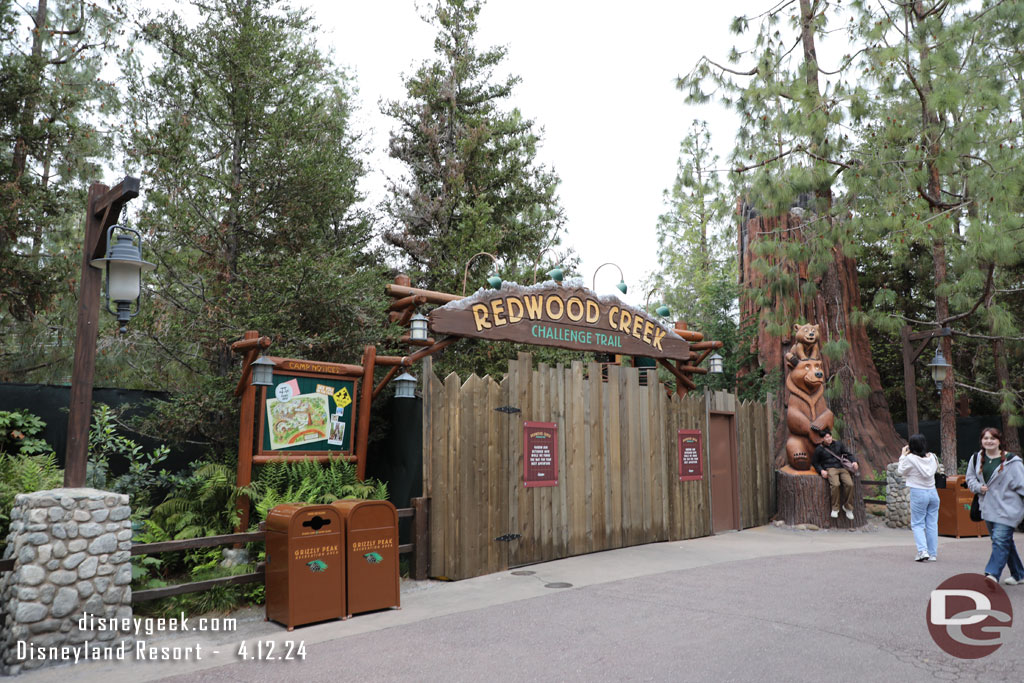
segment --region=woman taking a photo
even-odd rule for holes
[[[937,525],[939,500],[934,481],[934,476],[938,468],[937,456],[927,451],[927,440],[921,433],[910,436],[908,444],[903,447],[898,466],[898,474],[904,477],[910,493],[911,526],[918,552],[915,561],[937,560]]]
[[[1002,433],[997,429],[990,427],[982,431],[981,442],[982,450],[975,454],[969,462],[966,477],[968,488],[979,495],[979,503],[982,516],[989,531],[992,547],[990,558],[985,568],[985,578],[996,585],[1004,567],[1009,566],[1010,573],[1002,582],[1008,585],[1024,584],[1024,567],[1015,547],[1013,539],[1014,528],[1024,519],[1024,463],[1019,456],[1005,451],[1002,442]]]

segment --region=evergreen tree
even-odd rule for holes
[[[857,172],[847,179],[857,198],[855,223],[865,242],[884,243],[896,269],[928,270],[915,284],[915,295],[930,303],[928,308],[908,314],[891,285],[878,287],[873,318],[879,327],[893,331],[907,323],[919,328],[952,327],[957,343],[947,336],[938,343],[956,373],[942,386],[941,403],[943,452],[947,469],[955,464],[955,395],[958,387],[998,397],[1009,437],[1020,420],[1021,404],[1010,383],[1007,343],[1018,349],[1021,332],[1019,306],[1011,295],[1020,290],[1022,266],[1017,236],[1022,222],[1024,175],[1021,152],[1020,96],[1019,33],[1024,11],[1018,2],[924,2],[919,0],[892,7],[865,2],[854,3],[860,15],[858,27],[865,44],[865,70],[872,84],[856,114],[865,134],[857,153]]]
[[[358,362],[363,344],[378,341],[382,332],[386,276],[370,246],[371,223],[358,208],[357,182],[364,173],[358,139],[350,123],[352,84],[310,41],[315,29],[306,11],[291,9],[272,0],[218,0],[193,3],[200,19],[193,28],[169,11],[156,14],[144,23],[140,38],[160,54],[160,63],[149,71],[132,62],[126,72],[139,74],[131,81],[126,153],[131,166],[145,179],[146,203],[138,222],[154,237],[153,257],[157,262],[153,300],[137,327],[166,359],[146,369],[162,384],[182,392],[160,415],[162,430],[176,434],[201,425],[210,441],[226,445],[235,441],[229,406],[238,369],[229,345],[252,328],[274,339],[273,354],[340,362]]]
[[[730,237],[729,210],[725,187],[718,175],[718,158],[711,149],[710,138],[705,122],[695,122],[681,144],[676,178],[672,188],[664,193],[665,213],[659,217],[657,229],[660,272],[654,276],[654,291],[660,291],[675,318],[687,321],[690,328],[702,331],[706,340],[723,341],[724,371],[723,375],[695,375],[694,380],[699,388],[728,389],[734,385],[741,352],[738,343],[737,278],[734,240]]]
[[[112,54],[123,11],[118,4],[44,0],[25,8],[7,0],[0,0],[0,335],[3,339],[3,375],[21,381],[31,369],[47,366],[55,357],[70,356],[74,333],[62,311],[53,311],[64,301],[70,309],[81,257],[83,221],[87,183],[103,175],[97,164],[110,157],[112,142],[104,129],[117,103],[113,84],[101,79],[104,60]],[[56,345],[64,348],[52,356],[46,351]]]
[[[880,380],[872,359],[870,343],[860,312],[856,262],[851,258],[858,238],[851,235],[845,198],[836,196],[849,165],[849,145],[844,119],[854,89],[848,83],[851,58],[845,56],[835,70],[819,65],[816,43],[828,33],[828,21],[839,5],[825,0],[801,0],[778,4],[753,20],[742,16],[734,21],[733,31],[743,35],[753,22],[759,29],[748,52],[735,50],[728,56],[732,65],[744,60],[754,62],[750,69],[722,65],[705,58],[679,84],[693,102],[708,101],[707,85],[720,91],[719,99],[741,114],[741,126],[731,160],[734,183],[743,196],[743,221],[757,216],[776,227],[748,246],[756,258],[743,273],[745,288],[744,315],[759,322],[757,346],[762,370],[783,370],[781,343],[786,343],[794,322],[810,322],[822,325],[822,352],[829,380],[828,397],[844,437],[876,467],[894,459],[900,443],[885,404]],[[781,448],[785,433],[780,423],[775,442]]]
[[[482,4],[473,0],[439,0],[426,20],[436,28],[435,58],[422,64],[405,82],[408,100],[388,102],[383,110],[399,124],[390,139],[390,155],[406,165],[407,175],[391,185],[390,198],[382,205],[390,225],[383,234],[417,287],[462,295],[464,277],[468,277],[467,295],[481,286],[489,271],[497,267],[503,279],[528,283],[544,252],[557,246],[564,217],[556,196],[557,176],[535,160],[540,139],[534,124],[516,109],[502,109],[502,104],[510,98],[519,77],[496,78],[493,72],[506,55],[506,48],[496,47],[480,51],[473,45]],[[439,372],[503,372],[506,360],[516,355],[512,344],[482,344],[467,340],[459,343],[459,353],[437,356]],[[564,357],[557,352],[533,349],[541,359],[555,360]],[[470,260],[477,252],[489,252],[500,261],[496,267],[486,256]],[[550,255],[556,263],[567,264],[570,254]]]
[[[440,0],[427,20],[437,29],[434,59],[424,63],[405,83],[409,100],[387,103],[383,111],[399,123],[390,141],[390,155],[404,163],[409,173],[391,188],[392,197],[383,205],[390,224],[384,238],[395,247],[415,286],[461,294],[465,264],[475,254],[484,250],[500,259],[503,273],[529,272],[545,248],[557,243],[564,216],[556,198],[557,176],[535,160],[540,139],[533,123],[516,109],[502,110],[520,78],[495,79],[493,72],[507,54],[502,46],[480,51],[473,45],[482,4],[471,0]],[[494,265],[483,257],[470,265],[470,292],[476,289]]]

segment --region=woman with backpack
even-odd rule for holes
[[[935,455],[928,451],[926,438],[921,434],[915,434],[909,437],[908,444],[904,446],[899,460],[897,472],[904,477],[910,494],[911,527],[918,553],[914,561],[937,561],[937,526],[939,499],[935,485],[935,474],[938,469],[938,461]]]
[[[979,503],[982,517],[989,531],[992,547],[990,558],[984,570],[986,579],[994,584],[998,584],[1003,568],[1009,566],[1010,574],[1003,580],[1003,584],[1014,585],[1024,583],[1024,566],[1017,552],[1013,539],[1014,530],[1024,518],[1024,463],[1019,456],[1005,451],[1002,441],[1002,433],[996,428],[989,427],[982,430],[981,443],[982,449],[972,457],[968,465],[966,480],[968,488],[979,496]]]

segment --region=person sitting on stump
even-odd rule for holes
[[[830,430],[816,430],[822,437],[822,441],[815,449],[812,461],[812,465],[819,474],[829,482],[831,502],[831,518],[838,518],[840,503],[848,520],[854,520],[852,501],[854,485],[850,472],[858,472],[859,465],[853,453],[839,440],[834,440]]]

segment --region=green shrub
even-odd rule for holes
[[[273,461],[261,467],[254,482],[255,497],[254,505],[260,520],[264,520],[272,508],[283,503],[325,504],[344,499],[386,500],[388,495],[386,484],[370,479],[359,482],[355,465],[341,458],[334,458],[323,464],[310,460],[295,462]]]
[[[175,479],[165,470],[156,468],[168,457],[170,450],[165,444],[148,453],[143,452],[142,446],[133,440],[118,433],[115,412],[108,406],[101,403],[95,406],[89,434],[89,456],[87,466],[86,484],[94,488],[128,494],[133,511],[133,517],[137,519],[147,516],[154,497],[159,490],[167,490]],[[110,477],[109,464],[111,457],[122,458],[128,462],[128,472],[116,477]]]
[[[232,533],[238,523],[237,502],[242,494],[249,497],[257,514],[249,528],[254,528],[274,506],[284,503],[322,504],[345,498],[387,499],[387,485],[373,480],[358,481],[355,465],[339,458],[323,464],[310,460],[295,462],[274,462],[260,467],[252,484],[247,487],[235,487],[235,470],[228,466],[211,462],[197,463],[190,474],[181,478],[165,500],[154,508],[135,541],[141,543]],[[251,572],[264,556],[263,544],[249,544],[251,564],[227,569],[220,567],[221,548],[208,548],[149,556],[133,556],[133,590],[139,590]],[[145,614],[172,615],[182,612],[197,614],[215,610],[224,611],[248,604],[261,604],[265,597],[262,583],[238,586],[226,586],[140,604],[138,611]]]
[[[56,488],[63,484],[63,471],[58,467],[54,451],[45,440],[38,437],[45,427],[45,423],[37,416],[25,411],[0,411],[0,555],[6,544],[10,526],[10,514],[17,494]]]

